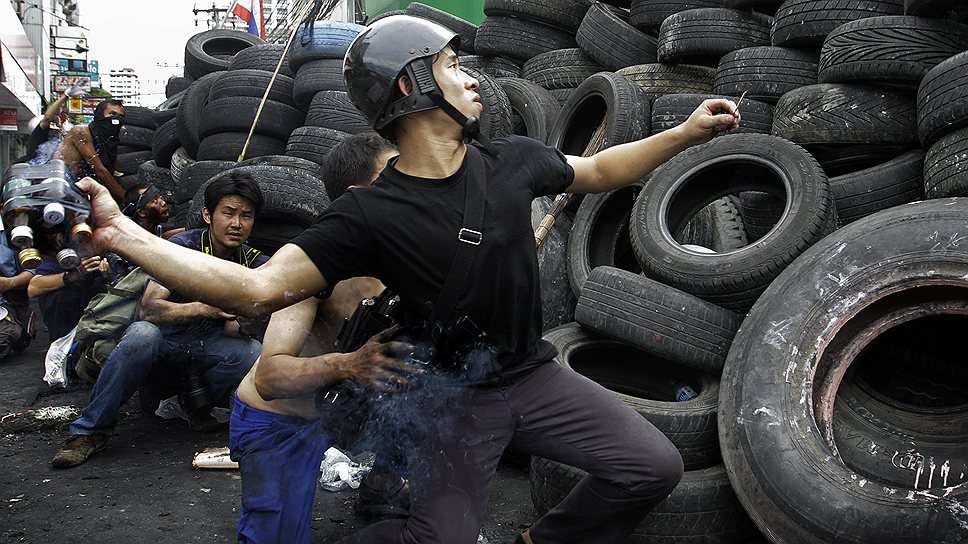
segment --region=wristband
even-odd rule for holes
[[[69,286],[71,282],[70,282],[68,278],[69,272],[64,272],[62,278],[62,279],[64,286]]]

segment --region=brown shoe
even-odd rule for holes
[[[51,464],[55,468],[70,468],[84,463],[90,456],[104,448],[107,443],[107,436],[100,434],[94,434],[90,435],[72,435],[54,457]]]

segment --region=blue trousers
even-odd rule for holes
[[[242,484],[240,516],[238,524],[238,539],[240,543],[272,543],[309,544],[315,492],[325,451],[332,443],[331,437],[323,431],[318,421],[308,421],[298,417],[278,415],[252,408],[237,398],[231,415],[229,443],[232,459],[239,462]]]
[[[107,358],[92,391],[90,401],[79,418],[70,425],[70,433],[74,435],[104,434],[111,435],[116,424],[119,410],[145,380],[167,380],[176,369],[169,364],[169,354],[191,346],[201,354],[196,363],[204,372],[208,384],[214,398],[221,398],[238,385],[254,363],[261,350],[261,343],[251,339],[226,337],[220,330],[180,335],[163,335],[158,326],[145,321],[136,321],[127,328],[118,345]]]

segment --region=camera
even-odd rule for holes
[[[113,252],[107,252],[102,257],[108,264],[114,277],[119,277],[127,273],[129,264],[125,259]]]

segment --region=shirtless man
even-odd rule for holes
[[[116,201],[122,201],[125,191],[113,174],[117,155],[118,137],[124,122],[124,107],[120,100],[109,99],[100,103],[95,110],[92,125],[77,125],[69,131],[55,157],[64,160],[78,179],[88,176],[94,177],[106,186]]]
[[[327,299],[312,297],[273,314],[265,334],[261,355],[239,386],[230,426],[230,445],[233,459],[239,460],[243,485],[238,534],[239,542],[309,542],[314,493],[324,452],[333,442],[333,437],[319,424],[313,400],[319,381],[303,379],[321,367],[328,369],[325,381],[329,385],[348,379],[376,389],[384,389],[387,372],[382,366],[404,368],[399,361],[387,359],[384,365],[374,365],[365,356],[332,353],[339,328],[344,318],[352,314],[362,299],[376,295],[384,289],[382,283],[371,276],[341,281]],[[395,148],[375,133],[350,136],[331,151],[326,166],[327,192],[333,200],[348,189],[370,185],[390,159],[397,154]],[[405,482],[374,467],[361,486],[360,502],[384,512],[393,510],[388,506],[406,496]],[[383,349],[387,345],[373,338],[368,345],[370,350]]]

